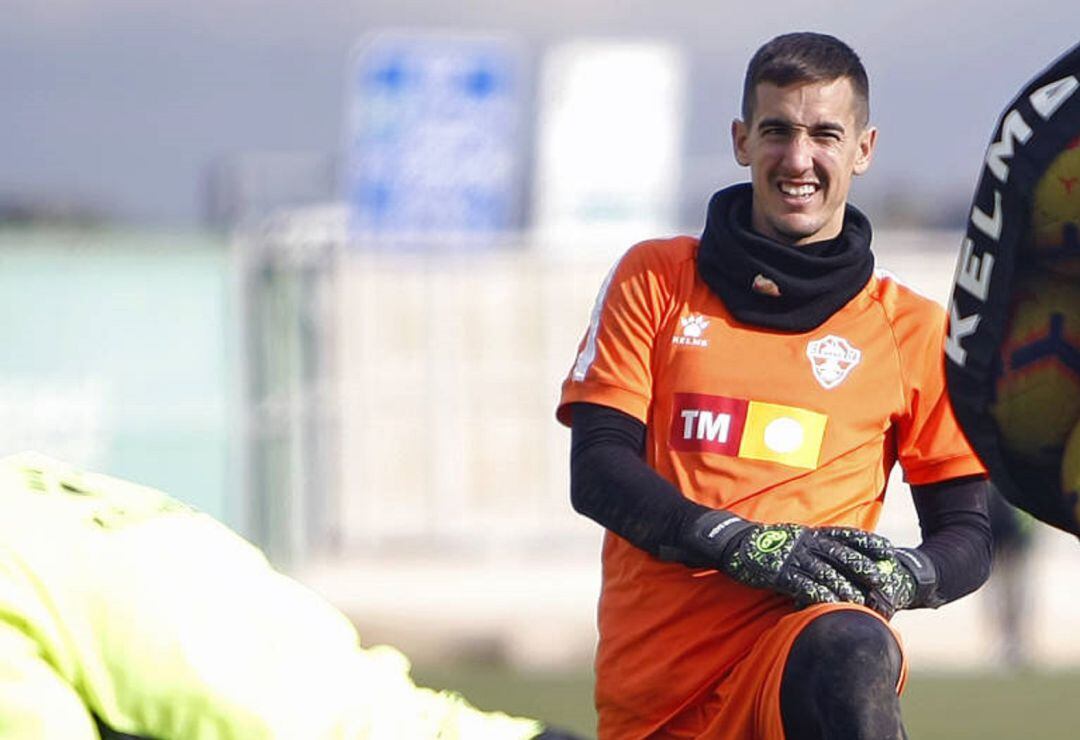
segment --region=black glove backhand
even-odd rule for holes
[[[700,516],[690,529],[686,547],[699,557],[693,564],[717,568],[740,582],[753,587],[770,589],[789,596],[800,606],[818,603],[846,602],[865,604],[865,591],[858,583],[880,585],[884,580],[873,558],[841,541],[828,538],[820,530],[796,524],[757,524],[723,511],[713,511]]]
[[[937,593],[937,575],[932,561],[920,550],[894,547],[888,539],[876,534],[859,530],[839,528],[826,528],[819,531],[831,539],[844,543],[875,561],[877,575],[863,579],[853,574],[855,584],[866,593],[866,605],[889,619],[899,610],[923,607],[935,608],[945,602]]]

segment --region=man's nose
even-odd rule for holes
[[[809,137],[804,133],[796,133],[788,139],[783,154],[783,161],[786,169],[792,172],[802,172],[812,169],[812,143]]]

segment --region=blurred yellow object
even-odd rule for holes
[[[264,738],[518,740],[534,737],[543,728],[538,721],[478,710],[456,694],[421,688],[412,683],[408,658],[389,646],[362,647],[351,621],[317,594],[272,568],[262,552],[223,525],[156,490],[104,475],[86,472],[34,453],[0,458],[0,738],[97,739],[90,712],[115,731],[142,736],[207,740],[260,740]]]

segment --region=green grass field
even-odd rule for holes
[[[1033,672],[1009,675],[989,673],[955,674],[912,674],[903,699],[905,720],[911,740],[1069,740],[1080,737],[1080,672],[1056,673]],[[473,666],[451,667],[416,668],[413,675],[418,684],[460,691],[479,707],[538,717],[592,737],[595,719],[591,704],[592,680],[588,670],[555,674],[523,674],[506,669]]]

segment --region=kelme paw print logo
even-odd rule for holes
[[[708,341],[702,337],[706,328],[710,325],[710,321],[702,315],[698,313],[694,313],[680,319],[681,329],[681,333],[673,338],[673,344],[684,345],[699,346],[703,347],[708,346]]]
[[[681,323],[683,328],[683,335],[688,337],[699,338],[702,334],[705,328],[709,326],[709,321],[699,314],[693,314],[681,319]]]

